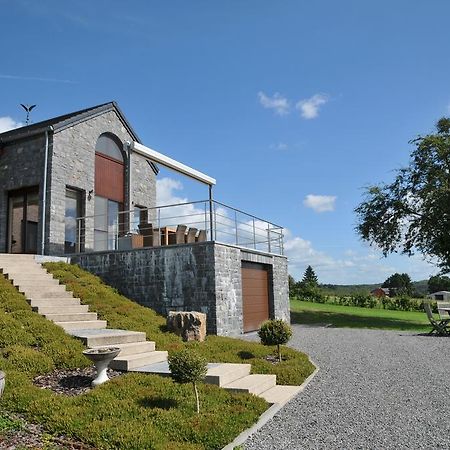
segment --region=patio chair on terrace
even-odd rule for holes
[[[169,244],[173,245],[174,244],[184,244],[185,242],[185,238],[187,226],[185,225],[178,225],[175,233],[171,234],[169,234]]]
[[[195,242],[195,238],[198,230],[197,228],[189,228],[188,235],[187,233],[186,239],[186,243],[193,243]]]
[[[428,318],[433,328],[428,334],[431,335],[435,333],[436,335],[441,336],[446,335],[450,335],[450,330],[449,326],[450,320],[450,316],[448,319],[444,319],[434,320],[433,314],[430,302],[424,301],[423,305]]]
[[[199,242],[205,242],[207,240],[207,236],[206,231],[202,229],[203,230],[200,230],[197,237],[196,236],[196,241]]]
[[[145,247],[149,247],[153,246],[153,233],[154,235],[153,227],[151,223],[142,223],[138,225],[139,233],[139,234],[143,236],[143,246]]]

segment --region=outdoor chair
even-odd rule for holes
[[[175,233],[171,234],[169,234],[169,243],[170,245],[175,244],[181,244],[185,243],[187,226],[185,225],[178,225]]]
[[[423,305],[428,318],[433,328],[428,334],[431,335],[435,333],[436,335],[441,336],[446,335],[450,335],[449,322],[450,324],[450,317],[446,319],[442,319],[436,320],[434,319],[432,310],[430,302],[424,301]]]
[[[186,243],[193,243],[197,240],[195,239],[198,229],[196,228],[189,228],[188,235],[187,233],[186,239]]]
[[[450,315],[448,311],[442,308],[450,308],[450,304],[449,302],[437,301],[437,306],[439,315],[442,320],[450,319]]]
[[[153,246],[153,240],[154,232],[153,227],[151,223],[142,223],[138,225],[139,233],[139,234],[143,236],[143,247],[149,247]]]
[[[199,242],[205,242],[207,240],[207,236],[206,231],[202,229],[203,230],[200,230],[197,237],[196,236],[196,241]]]

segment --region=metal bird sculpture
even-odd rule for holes
[[[26,118],[26,125],[29,125],[29,120],[30,112],[37,106],[35,105],[28,105],[20,104],[22,107],[26,112],[27,113]]]

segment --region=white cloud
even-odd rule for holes
[[[335,211],[335,202],[337,198],[336,196],[318,195],[308,194],[303,202],[305,206],[314,210],[315,212],[320,213],[330,211]]]
[[[20,122],[16,122],[15,120],[8,116],[2,116],[4,117],[0,117],[0,133],[1,133],[20,127],[24,125]]]
[[[289,146],[286,143],[282,142],[278,142],[277,144],[273,144],[269,147],[272,149],[280,151],[287,150]]]
[[[265,108],[274,110],[275,114],[280,115],[287,115],[290,111],[290,103],[288,99],[277,92],[271,97],[260,91],[258,94],[259,101],[261,105]]]
[[[312,96],[312,97],[298,101],[295,108],[301,112],[301,116],[305,119],[313,119],[318,117],[320,107],[329,101],[329,96],[325,94],[316,94]]]

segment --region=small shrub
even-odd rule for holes
[[[169,356],[169,367],[171,371],[172,378],[179,383],[192,383],[196,399],[197,414],[200,412],[200,405],[198,391],[196,383],[203,380],[206,375],[207,369],[207,360],[196,352],[191,349],[186,349],[176,352]]]
[[[262,343],[269,346],[273,345],[277,345],[277,349],[279,361],[280,363],[282,361],[281,354],[281,350],[280,346],[287,343],[292,336],[292,332],[291,328],[287,323],[279,319],[274,320],[269,320],[263,323],[258,333]]]

